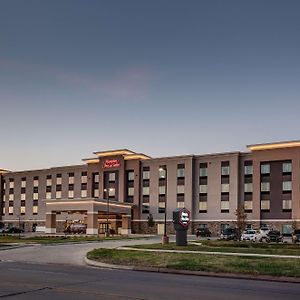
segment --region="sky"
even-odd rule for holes
[[[300,139],[300,1],[296,0],[205,0],[96,0],[25,0],[1,0],[0,8],[0,169],[21,170],[80,164],[82,158],[92,157],[94,151],[126,148],[155,157],[235,151],[246,151],[246,145],[259,143]]]

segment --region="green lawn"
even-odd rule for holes
[[[20,240],[17,235],[2,235],[4,236],[0,236],[0,244],[19,243],[26,243],[49,244],[69,243],[90,242],[100,242],[106,240],[132,239],[136,239],[138,238],[130,237],[123,237],[119,236],[109,237],[87,236],[80,236],[76,235],[72,236],[46,236],[26,237],[22,237],[22,235]]]
[[[155,267],[175,269],[224,273],[239,273],[257,275],[285,276],[292,277],[300,277],[300,259],[284,259],[262,258],[239,257],[216,255],[186,254],[174,253],[165,253],[145,252],[125,250],[107,249],[96,249],[88,253],[87,257],[90,259],[106,263],[134,266]]]
[[[174,243],[170,243],[165,245],[160,244],[160,243],[148,245],[144,245],[132,246],[132,247],[144,249],[156,249],[179,250],[201,251],[216,252],[222,252],[245,253],[270,254],[287,255],[293,255],[300,256],[300,244],[279,244],[257,243],[248,242],[220,241],[214,241],[205,240],[196,242],[200,245],[189,244],[186,246],[178,246]]]

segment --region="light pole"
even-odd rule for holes
[[[162,172],[164,171],[165,177],[165,202],[164,219],[164,234],[162,238],[162,244],[167,244],[169,243],[169,239],[167,235],[167,168],[165,167],[161,167],[160,166],[159,171]]]

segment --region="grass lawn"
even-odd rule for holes
[[[223,241],[218,241],[202,240],[196,242],[200,245],[189,244],[185,247],[181,246],[176,246],[175,242],[164,245],[160,244],[160,243],[148,245],[145,245],[131,246],[135,248],[148,249],[156,249],[179,250],[204,251],[215,252],[251,253],[264,254],[292,255],[300,255],[300,244],[275,244],[261,243],[245,242]]]
[[[18,238],[18,234],[14,235],[6,235],[0,236],[0,245],[2,244],[15,243],[26,243],[49,244],[69,243],[88,242],[100,242],[106,240],[132,239],[136,239],[138,238],[130,237],[119,237],[121,236],[109,237],[87,236],[73,235],[75,236],[46,236],[26,237],[22,237],[21,235],[21,239]]]
[[[197,271],[201,271],[223,273],[240,273],[256,275],[287,276],[290,277],[300,277],[300,259],[285,259],[263,258],[237,257],[217,255],[186,254],[174,253],[162,253],[133,251],[127,250],[105,249],[96,249],[89,252],[87,256],[90,259],[106,263],[115,264],[134,266],[138,266],[155,267]]]

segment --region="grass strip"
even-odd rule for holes
[[[212,255],[191,254],[142,252],[137,251],[109,249],[96,249],[89,252],[86,256],[90,259],[105,263],[144,267],[148,267],[165,268],[182,270],[200,271],[222,273],[239,273],[255,275],[285,276],[290,277],[300,277],[300,260],[290,259],[259,258],[243,257],[228,257],[220,255],[210,256]]]
[[[122,237],[118,236],[112,237],[103,237],[93,236],[89,237],[83,236],[40,236],[32,237],[26,238],[28,237],[21,237],[19,240],[18,236],[14,236],[2,235],[4,236],[0,236],[0,245],[2,244],[19,243],[27,243],[48,244],[73,243],[94,242],[100,242],[106,240],[110,240],[131,239],[137,239],[139,238],[129,237]]]
[[[188,245],[184,247],[180,246],[176,246],[175,242],[164,245],[160,243],[146,245],[126,246],[131,247],[143,249],[153,249],[176,250],[204,251],[213,252],[221,252],[244,253],[266,254],[281,255],[291,255],[300,256],[300,245],[288,244],[266,244],[262,243],[240,242],[233,242],[211,241],[201,241],[201,245],[188,244]]]

